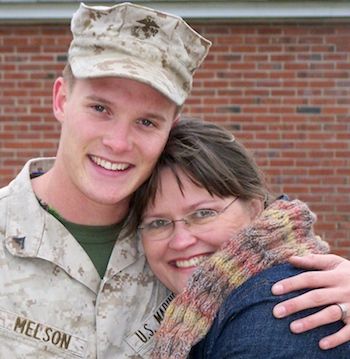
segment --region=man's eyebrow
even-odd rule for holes
[[[104,98],[98,96],[92,95],[90,95],[85,98],[88,100],[98,102],[105,104],[110,106],[114,104],[110,101]]]
[[[110,107],[114,105],[113,102],[101,97],[93,95],[90,95],[85,98],[88,100],[101,103],[110,106]],[[167,122],[167,119],[161,114],[150,112],[146,112],[140,117],[154,119],[164,122]]]

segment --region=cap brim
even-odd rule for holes
[[[160,65],[152,66],[152,63],[145,66],[146,62],[144,60],[140,60],[126,56],[119,56],[117,60],[114,56],[109,59],[105,54],[98,56],[83,57],[75,56],[69,59],[73,74],[77,78],[89,78],[112,77],[121,77],[139,81],[152,87],[161,93],[179,106],[183,104],[187,96],[188,95],[184,90],[181,94],[179,84],[176,84],[176,78],[171,78],[171,72],[164,70],[162,72]]]

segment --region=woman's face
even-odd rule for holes
[[[161,171],[161,185],[156,195],[155,202],[146,208],[141,227],[147,226],[149,230],[141,229],[140,233],[147,258],[154,273],[169,289],[176,293],[182,292],[190,276],[199,264],[219,249],[225,241],[229,239],[238,231],[249,224],[262,210],[262,204],[260,200],[243,201],[238,198],[232,197],[222,198],[210,195],[206,189],[197,186],[180,170],[179,175],[184,187],[182,193],[171,170],[166,168]],[[164,219],[171,220],[181,220],[166,226]],[[181,221],[184,217],[192,221],[192,225]],[[158,230],[160,226],[168,229]],[[214,213],[221,213],[215,217]]]

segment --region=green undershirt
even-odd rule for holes
[[[64,226],[78,242],[88,255],[96,268],[101,278],[103,278],[115,243],[123,224],[123,222],[105,226],[94,226],[82,225],[67,221],[63,218],[53,209],[48,206],[40,200],[39,201],[40,205],[51,214],[64,225]]]
[[[64,219],[56,217],[74,237],[85,251],[88,255],[95,266],[101,278],[104,276],[113,248],[122,226],[120,223],[106,226],[91,226],[75,224]]]

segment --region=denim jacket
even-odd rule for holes
[[[190,354],[190,359],[226,359],[230,358],[241,359],[350,359],[350,344],[346,343],[336,348],[324,351],[319,348],[318,343],[320,339],[337,331],[344,325],[341,321],[320,327],[302,334],[293,334],[289,328],[290,322],[310,314],[320,309],[310,309],[289,316],[283,319],[275,319],[272,313],[274,305],[289,298],[299,295],[302,291],[294,292],[288,295],[274,296],[271,292],[271,286],[280,279],[292,276],[302,271],[287,264],[281,264],[268,269],[251,278],[232,292],[221,307],[213,324],[207,336],[193,348]]]

